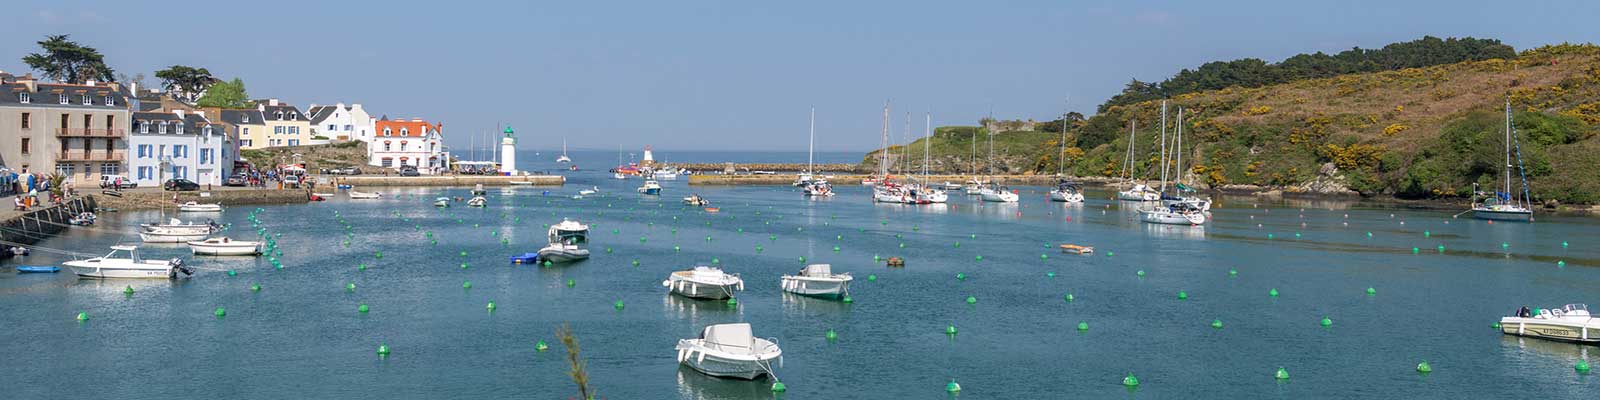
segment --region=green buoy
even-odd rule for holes
[[[543,340],[539,340],[535,345],[535,349],[540,352],[546,351],[549,347]]]
[[[568,278],[565,283],[567,287],[571,288],[575,286],[575,281],[576,280]]]
[[[1138,270],[1137,272],[1136,270],[1136,275],[1139,277],[1144,277],[1146,274],[1144,270]]]
[[[132,295],[134,292],[134,290],[131,286],[131,285],[124,288],[123,293],[126,295]]]
[[[1366,289],[1366,294],[1369,295],[1375,295],[1376,291],[1375,288],[1371,287],[1370,287]]]
[[[493,301],[489,301],[486,306],[487,311],[494,311],[497,307],[495,302]]]
[[[833,329],[829,329],[826,333],[825,335],[826,339],[831,341],[837,339],[837,334],[835,330]]]
[[[85,321],[89,320],[89,315],[85,312],[81,311],[77,314],[76,319],[78,321]]]
[[[370,310],[369,309],[368,305],[362,303],[358,305],[358,307],[357,311],[360,313],[366,313]]]
[[[251,292],[258,292],[261,290],[261,286],[258,284],[252,284],[250,288]]]
[[[464,281],[462,285],[462,288],[465,289],[469,289],[473,286],[472,285],[470,281]]]
[[[975,261],[982,261],[984,256],[978,255],[976,256],[975,257]]]
[[[965,281],[966,277],[964,273],[963,273],[959,273],[956,275],[956,279]]]
[[[952,325],[948,325],[945,331],[946,335],[954,335],[958,332],[957,328]]]
[[[1325,317],[1320,320],[1320,325],[1324,327],[1328,327],[1332,325],[1332,323],[1331,319],[1325,316]]]
[[[977,300],[974,296],[968,296],[965,301],[968,305],[974,304],[978,301]]]
[[[1185,291],[1182,291],[1178,292],[1177,297],[1180,300],[1185,300],[1189,297],[1188,296]]]
[[[961,387],[953,378],[946,386],[946,391],[950,393],[955,393],[961,391]]]
[[[624,309],[625,305],[623,301],[621,300],[617,300],[614,304],[614,308],[617,310],[621,310]]]
[[[725,303],[729,306],[735,306],[739,303],[738,302],[736,298],[731,297],[727,299]]]
[[[843,297],[842,302],[848,304],[853,303],[853,298],[847,295]]]
[[[1083,331],[1087,331],[1089,327],[1087,323],[1083,321],[1081,321],[1077,324],[1076,329],[1081,332]]]
[[[875,274],[869,274],[867,278],[868,282],[869,281],[875,282],[877,279]]]
[[[771,385],[771,391],[777,393],[781,393],[786,391],[786,386],[781,382],[776,382]]]
[[[215,309],[214,314],[217,317],[223,317],[227,314],[226,313],[224,308],[219,306]]]
[[[1269,296],[1274,297],[1275,297],[1279,296],[1279,292],[1274,288],[1273,288],[1269,290]]]
[[[1122,384],[1127,387],[1135,387],[1139,385],[1138,379],[1130,372],[1126,376],[1123,380]]]
[[[385,344],[381,344],[377,350],[377,354],[381,356],[386,356],[390,354],[390,348]]]
[[[1281,367],[1275,372],[1274,377],[1279,380],[1285,380],[1289,379],[1289,375],[1284,367]]]
[[[1587,374],[1590,372],[1591,368],[1587,360],[1579,360],[1577,364],[1575,364],[1574,368],[1576,372],[1583,374]]]
[[[345,285],[345,289],[350,292],[353,292],[357,286],[353,283],[348,283]]]
[[[230,276],[237,276],[237,272],[234,270],[230,270],[226,273]]]
[[[1052,278],[1056,276],[1056,273],[1053,271],[1048,271],[1046,274],[1047,277]]]
[[[1427,361],[1423,360],[1423,361],[1419,363],[1416,367],[1416,371],[1420,373],[1427,373],[1432,372],[1431,366]]]
[[[1046,254],[1041,254],[1040,257],[1042,259],[1048,259],[1048,255]]]
[[[1064,296],[1064,300],[1069,303],[1075,300],[1075,296],[1073,294],[1069,293]]]
[[[637,267],[639,265],[639,261],[636,259],[631,261],[632,265],[633,266]]]
[[[1219,329],[1223,328],[1223,324],[1221,320],[1219,319],[1215,319],[1211,322],[1210,326],[1215,329]]]

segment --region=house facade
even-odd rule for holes
[[[312,141],[324,143],[330,141],[357,141],[370,142],[373,136],[373,131],[376,120],[358,103],[349,105],[340,103],[328,106],[311,105],[307,110],[310,120]],[[327,139],[316,139],[322,137]]]
[[[266,119],[264,135],[265,144],[252,141],[254,148],[267,147],[298,146],[311,144],[311,127],[309,118],[296,107],[279,102],[276,98],[258,102],[258,109]]]
[[[412,166],[425,175],[441,172],[448,165],[443,148],[442,133],[442,123],[431,123],[422,119],[392,120],[385,118],[375,122],[374,129],[375,137],[368,143],[369,165],[387,168],[398,169],[404,166]]]
[[[126,152],[128,148],[126,129],[130,114],[130,92],[117,83],[88,82],[84,84],[43,83],[30,76],[15,76],[0,71],[0,165],[18,173],[61,173],[80,188],[96,186],[101,175],[122,175],[126,170]]]
[[[168,179],[187,179],[203,185],[221,185],[231,172],[235,156],[227,126],[210,120],[203,111],[188,111],[180,109],[174,110],[132,113],[132,123],[129,132],[130,154],[130,178],[139,185],[158,187]]]
[[[220,117],[218,122],[229,126],[237,139],[237,145],[239,149],[257,149],[267,147],[268,139],[268,129],[265,122],[265,118],[260,109],[228,109],[208,108],[208,112]]]

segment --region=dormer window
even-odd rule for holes
[[[31,104],[31,94],[23,92],[19,94],[18,98],[20,103],[25,104]]]
[[[69,104],[69,102],[68,95],[67,95],[63,93],[58,95],[59,104],[65,105]]]
[[[203,134],[209,137],[209,136],[213,135],[213,127],[209,125],[208,125],[203,128]]]
[[[162,121],[158,123],[158,133],[161,134],[166,134],[167,132],[167,123],[164,121]]]
[[[384,136],[387,137],[392,136],[392,130],[389,128],[385,128],[384,131]]]
[[[141,120],[137,123],[138,127],[139,133],[145,134],[149,134],[149,122]]]
[[[290,120],[297,120],[297,114],[293,112],[288,113]]]
[[[175,134],[184,134],[184,125],[181,123],[175,123],[174,126]]]
[[[104,103],[105,105],[110,106],[114,106],[116,105],[115,98],[112,96],[105,96]]]
[[[86,95],[80,95],[80,101],[81,105],[92,105],[92,103],[90,99],[90,96]]]
[[[241,120],[242,123],[250,123],[250,118],[247,113],[246,115],[242,115]]]
[[[279,119],[277,120],[282,120],[283,118],[283,112],[281,111],[276,111],[275,114],[275,118]]]
[[[408,136],[409,132],[408,128],[402,128],[401,131],[401,136]]]

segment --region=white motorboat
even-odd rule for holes
[[[663,286],[668,287],[671,293],[693,298],[718,300],[732,298],[734,292],[743,290],[743,280],[736,274],[729,274],[716,267],[702,266],[696,266],[689,270],[675,271],[670,274],[668,280],[662,282]]]
[[[1004,186],[997,186],[991,185],[983,188],[979,193],[981,200],[987,202],[1016,203],[1019,199],[1019,195],[1008,188]]]
[[[639,193],[647,195],[658,195],[661,193],[662,189],[661,185],[655,180],[646,180],[642,186],[637,189]]]
[[[351,190],[347,192],[347,196],[351,199],[377,199],[381,197],[381,193],[375,192],[362,192]]]
[[[486,197],[480,196],[475,196],[467,201],[467,205],[470,207],[485,207],[487,203]]]
[[[209,221],[204,224],[196,224],[192,222],[184,222],[175,218],[171,218],[166,224],[152,223],[141,224],[141,232],[147,233],[166,234],[198,234],[203,235],[220,231],[221,227],[214,222]]]
[[[674,181],[678,178],[678,173],[675,169],[671,168],[663,168],[663,169],[652,172],[652,178],[659,180]]]
[[[1139,210],[1142,220],[1147,223],[1178,225],[1200,225],[1205,223],[1207,219],[1204,212],[1185,203],[1178,203],[1173,205]]]
[[[139,236],[144,243],[183,243],[193,241],[204,240],[209,236],[209,232],[202,233],[178,231],[179,232],[140,232]]]
[[[1533,211],[1530,207],[1532,203],[1529,199],[1526,177],[1527,172],[1523,169],[1519,146],[1513,140],[1515,132],[1509,100],[1507,100],[1505,112],[1505,157],[1504,172],[1505,180],[1503,191],[1497,191],[1480,202],[1476,200],[1480,192],[1474,188],[1474,203],[1472,209],[1475,218],[1488,220],[1517,221],[1527,222],[1532,221]],[[1520,196],[1512,190],[1511,177],[1513,167],[1517,169],[1521,178],[1521,191]],[[1512,156],[1515,156],[1517,164],[1512,166]]]
[[[613,178],[617,180],[623,180],[627,179],[626,175],[623,174],[623,173],[617,172],[613,174]]]
[[[538,254],[541,260],[547,260],[554,263],[559,263],[575,261],[585,259],[590,256],[590,251],[581,247],[588,243],[589,226],[578,221],[565,219],[561,222],[552,225],[547,232],[549,245],[539,250]]]
[[[594,194],[599,192],[598,186],[594,186],[589,189],[584,189],[579,191],[579,195],[589,195]]]
[[[1504,334],[1524,336],[1563,341],[1587,343],[1600,343],[1600,319],[1593,318],[1584,304],[1568,304],[1559,309],[1545,309],[1531,310],[1527,307],[1522,307],[1516,314],[1502,318],[1499,324]]]
[[[1137,184],[1128,190],[1118,191],[1118,199],[1128,201],[1158,201],[1162,198],[1160,192],[1144,184]]]
[[[315,196],[325,198],[330,198],[336,195],[334,194],[336,193],[321,193],[313,192],[312,195]]]
[[[450,206],[451,199],[448,197],[439,197],[434,200],[433,205],[440,208],[446,208]]]
[[[179,211],[184,212],[220,212],[224,210],[219,203],[203,204],[192,201],[189,201],[178,206]]]
[[[849,273],[835,274],[831,272],[831,264],[811,264],[802,269],[797,275],[785,275],[781,277],[781,286],[783,291],[802,295],[826,297],[843,297],[848,295],[848,285],[853,279]]]
[[[803,191],[806,196],[817,197],[826,197],[836,195],[829,183],[824,180],[815,180],[803,187]]]
[[[774,374],[771,362],[777,359],[781,365],[781,350],[776,343],[776,339],[754,337],[749,323],[733,323],[706,326],[699,337],[694,339],[680,339],[676,347],[678,362],[710,376],[744,379],[755,379],[762,376]]]
[[[683,198],[683,202],[685,205],[696,206],[707,206],[711,204],[711,202],[697,194],[691,194],[693,195]]]
[[[244,255],[258,255],[262,253],[263,249],[262,242],[254,241],[236,241],[226,237],[219,237],[196,241],[190,241],[186,242],[190,247],[194,255],[216,255],[221,256]]]
[[[1050,191],[1049,195],[1049,199],[1054,202],[1058,202],[1079,203],[1084,201],[1084,197],[1082,193],[1081,188],[1077,183],[1065,180],[1058,181],[1057,188]]]
[[[137,247],[120,245],[111,247],[112,251],[104,256],[66,262],[62,263],[80,277],[85,278],[137,278],[160,279],[176,279],[179,272],[192,276],[193,270],[182,266],[182,260],[176,258],[169,260],[145,260],[140,258]],[[127,253],[127,257],[116,257],[120,251]]]
[[[944,190],[949,191],[958,191],[963,189],[962,185],[958,183],[949,182],[945,182],[943,185]]]

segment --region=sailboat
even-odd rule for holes
[[[1160,198],[1160,193],[1150,188],[1144,184],[1135,184],[1132,188],[1118,192],[1118,199],[1128,201],[1158,201]],[[1132,171],[1135,161],[1135,152],[1134,147],[1136,140],[1137,120],[1132,120],[1130,127],[1130,138],[1128,144],[1128,151],[1125,159],[1123,171],[1127,175],[1124,179],[1124,183],[1132,181]]]
[[[987,202],[1016,203],[1019,199],[1019,195],[1011,190],[1007,187],[998,185],[991,183],[984,184],[979,192],[981,200]],[[988,172],[992,177],[993,171],[993,133],[985,132],[988,139],[989,152],[988,157]]]
[[[814,146],[815,110],[813,106],[811,112],[808,145],[808,162],[806,171],[799,175],[795,184],[801,187],[805,196],[812,197],[826,197],[834,195],[830,184],[824,179],[813,176],[814,170]]]
[[[1056,202],[1079,203],[1083,201],[1084,197],[1079,186],[1065,177],[1064,170],[1065,161],[1066,135],[1068,120],[1064,112],[1062,120],[1060,147],[1060,154],[1058,158],[1058,172],[1057,187],[1049,192],[1049,200]]]
[[[969,196],[974,196],[979,195],[984,185],[988,183],[986,180],[981,180],[977,177],[976,156],[976,134],[977,130],[974,130],[971,137],[971,151],[969,157],[970,172],[972,176],[968,181],[964,183],[962,190]]]
[[[1177,136],[1175,148],[1176,170],[1176,196],[1167,196],[1163,193],[1162,200],[1163,204],[1168,206],[1180,202],[1186,203],[1204,212],[1209,212],[1211,205],[1211,200],[1196,196],[1194,189],[1183,184],[1183,179],[1185,175],[1182,162],[1183,148],[1182,144],[1183,122],[1184,110],[1180,107],[1178,111]]]
[[[619,180],[624,180],[628,177],[623,172],[624,165],[622,160],[623,156],[623,152],[621,144],[619,145],[618,150],[618,165],[613,171],[613,178]]]
[[[890,105],[886,102],[884,109],[882,130],[881,137],[882,153],[880,154],[879,171],[872,193],[874,202],[895,203],[907,203],[906,194],[904,188],[894,184],[889,178],[889,155],[888,134]]]
[[[1167,203],[1163,201],[1155,203],[1150,209],[1142,208],[1138,210],[1142,221],[1147,223],[1179,225],[1199,225],[1207,221],[1203,211],[1186,202]],[[1166,200],[1165,191],[1169,161],[1168,156],[1177,153],[1167,151],[1166,124],[1167,106],[1164,100],[1162,106],[1162,135],[1160,139],[1162,145],[1161,156],[1162,170],[1161,199]]]
[[[1503,191],[1496,191],[1479,201],[1480,192],[1475,187],[1472,211],[1475,218],[1488,220],[1519,221],[1531,222],[1533,211],[1529,208],[1530,202],[1525,170],[1520,155],[1520,146],[1513,142],[1514,128],[1512,120],[1513,116],[1508,99],[1505,108],[1505,181]],[[1511,160],[1515,155],[1517,163],[1516,168],[1522,183],[1521,197],[1511,192],[1511,171],[1513,167]]]
[[[925,114],[924,161],[922,167],[922,178],[920,183],[913,185],[911,191],[913,195],[914,202],[918,204],[941,204],[947,202],[948,196],[943,185],[933,184],[928,180],[931,146],[931,113]]]
[[[556,160],[557,163],[570,163],[571,161],[567,154],[567,144],[565,139],[563,139],[563,149],[561,154]]]

